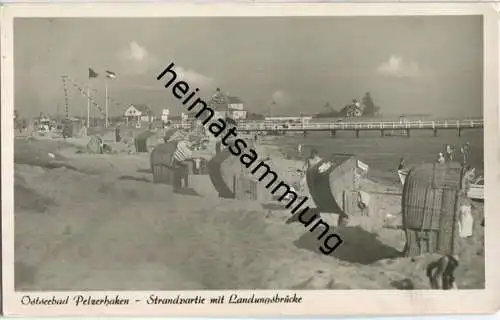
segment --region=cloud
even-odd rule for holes
[[[131,41],[126,48],[120,51],[118,55],[123,64],[124,73],[137,75],[154,71],[152,70],[162,65],[161,61],[157,57],[153,55],[144,47],[139,44],[135,41]],[[214,79],[210,77],[189,69],[176,65],[174,68],[179,78],[184,80],[192,86],[204,87],[206,88],[213,85]]]
[[[275,103],[279,105],[285,105],[291,102],[291,97],[285,92],[281,90],[277,90],[279,91],[276,91],[272,94],[272,98]]]
[[[392,55],[387,61],[382,63],[377,69],[378,73],[385,76],[389,76],[401,78],[414,78],[420,76],[422,72],[421,72],[420,68],[416,62],[412,61],[408,61],[397,55]]]
[[[118,54],[119,58],[122,62],[125,73],[134,74],[141,74],[145,73],[150,70],[156,60],[148,51],[146,48],[140,45],[135,41],[133,41],[128,44],[129,45]]]
[[[139,61],[144,61],[148,56],[148,52],[144,47],[140,46],[137,42],[133,41],[131,42],[130,42],[128,47],[123,53],[123,55],[126,60]]]
[[[180,78],[181,78],[188,83],[191,87],[194,86],[201,87],[199,88],[205,87],[205,88],[213,86],[214,80],[213,78],[202,74],[197,72],[193,70],[187,69],[179,66],[175,66],[175,70]]]

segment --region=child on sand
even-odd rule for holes
[[[457,268],[459,264],[458,256],[448,255],[444,255],[438,260],[429,264],[426,271],[428,277],[430,281],[431,287],[433,289],[439,289],[446,290],[457,289],[454,273]]]

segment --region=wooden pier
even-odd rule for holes
[[[432,131],[434,136],[437,136],[438,130],[455,130],[460,137],[464,130],[475,129],[483,129],[483,120],[476,120],[428,120],[406,121],[395,121],[365,122],[361,121],[357,122],[346,121],[328,122],[313,122],[305,124],[284,124],[270,123],[262,121],[243,122],[238,124],[237,129],[240,132],[280,132],[284,133],[289,132],[302,132],[306,137],[308,132],[323,131],[329,131],[333,137],[340,131],[350,131],[354,132],[356,137],[360,137],[360,132],[365,131],[380,131],[381,136],[393,135],[410,136],[412,130],[428,130]]]

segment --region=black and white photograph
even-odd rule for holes
[[[414,290],[441,297],[475,290],[483,294],[482,311],[496,310],[496,303],[487,299],[485,229],[495,227],[487,194],[494,195],[491,176],[497,172],[495,161],[499,140],[484,133],[498,131],[498,82],[487,83],[498,76],[498,48],[488,43],[487,33],[495,32],[498,43],[498,23],[489,5],[456,5],[456,11],[388,13],[355,14],[355,9],[337,15],[331,4],[323,15],[320,9],[277,14],[278,8],[239,6],[220,16],[216,4],[206,14],[168,15],[168,7],[159,7],[165,15],[143,16],[91,14],[76,7],[17,16],[13,8],[3,50],[2,88],[2,160],[10,157],[1,174],[11,176],[2,213],[4,223],[12,223],[11,235],[4,235],[4,244],[12,247],[9,287],[17,296],[6,301],[27,312],[34,306],[46,308],[105,306],[108,313],[125,304],[149,313],[148,308],[214,308],[297,308],[308,308],[307,293],[325,291],[323,314],[336,312],[331,305],[346,304],[352,314],[359,313],[359,302],[340,302],[338,294],[327,298],[328,292],[348,292],[343,300],[364,289],[364,300],[376,296],[378,291],[400,292],[410,298]],[[473,300],[461,305],[433,306],[434,311],[473,307]],[[142,292],[141,297],[126,297],[125,291]],[[426,313],[423,303],[413,309]],[[392,301],[394,294],[386,294],[384,301]],[[202,297],[209,290],[220,294]],[[405,302],[410,313],[414,302]]]

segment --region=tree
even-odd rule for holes
[[[365,95],[362,100],[362,103],[365,107],[364,111],[364,115],[371,116],[373,116],[377,114],[380,109],[380,107],[376,106],[371,96],[370,92],[366,92]]]
[[[337,117],[339,116],[339,112],[334,108],[331,106],[329,102],[326,102],[324,106],[323,107],[325,110],[315,115],[314,117],[319,118],[326,118]]]

